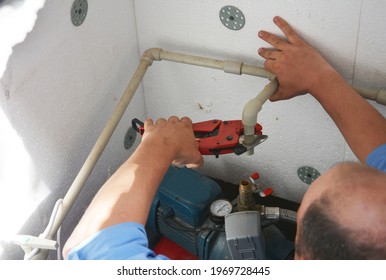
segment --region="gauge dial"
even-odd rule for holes
[[[227,214],[231,213],[232,209],[233,208],[231,202],[225,199],[218,199],[213,202],[210,207],[210,212],[213,217],[222,218],[224,218]]]

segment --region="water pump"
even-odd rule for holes
[[[289,240],[273,223],[281,219],[296,223],[296,212],[276,207],[267,207],[253,203],[252,192],[248,192],[249,180],[243,180],[240,185],[240,194],[232,201],[225,198],[221,186],[215,181],[194,170],[184,168],[170,167],[161,184],[153,201],[146,226],[149,234],[159,237],[165,237],[180,246],[199,259],[204,260],[239,259],[286,259],[294,250],[293,240]],[[163,252],[166,256],[168,252]]]

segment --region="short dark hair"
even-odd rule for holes
[[[356,232],[352,229],[343,226],[334,219],[333,212],[334,210],[328,198],[323,197],[312,204],[307,208],[301,221],[298,228],[297,239],[295,246],[297,255],[302,256],[308,259],[333,260],[345,260],[349,259],[353,260],[374,259],[386,259],[386,251],[385,244],[370,233],[371,229],[364,229],[360,232]]]

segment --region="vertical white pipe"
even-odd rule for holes
[[[142,58],[140,63],[136,71],[118,104],[101,133],[90,153],[82,167],[68,191],[64,198],[61,206],[59,209],[53,225],[48,236],[51,240],[53,238],[68,212],[92,171],[113,133],[135,93],[146,71],[153,61],[146,56]]]

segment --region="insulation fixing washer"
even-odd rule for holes
[[[245,17],[241,10],[233,6],[232,6],[227,5],[220,9],[219,16],[221,21],[223,25],[229,29],[236,31],[241,29],[244,27],[245,23]]]
[[[71,20],[74,26],[80,26],[84,21],[87,15],[88,9],[88,4],[87,0],[75,0],[72,5],[71,10]]]
[[[312,167],[308,166],[302,166],[304,167],[300,167],[297,171],[298,177],[305,183],[309,185],[319,177],[320,175],[319,171]]]

